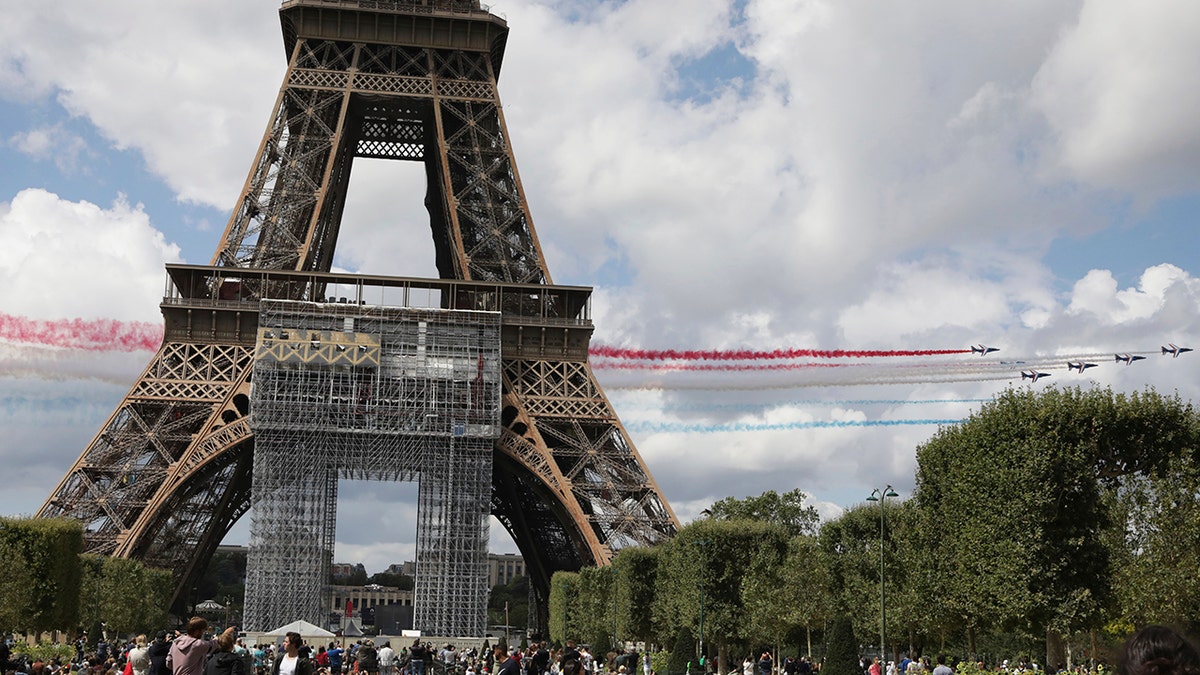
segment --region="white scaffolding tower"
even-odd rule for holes
[[[251,403],[255,443],[245,621],[247,630],[268,630],[297,618],[324,625],[331,609],[327,587],[334,543],[338,478],[419,482],[414,628],[438,635],[483,635],[486,621],[488,517],[490,506],[493,443],[499,435],[501,383],[500,314],[496,312],[384,307],[350,304],[265,300],[261,301]]]

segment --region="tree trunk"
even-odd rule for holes
[[[1048,628],[1046,632],[1046,660],[1045,664],[1047,671],[1065,662],[1064,656],[1063,637],[1060,633],[1052,629]]]
[[[976,638],[974,626],[969,624],[967,627],[968,651],[968,658],[973,662],[977,661],[976,648]],[[944,630],[943,632],[943,651],[944,649]]]
[[[811,627],[806,625],[806,629],[807,649],[806,656],[812,657],[812,646],[811,631]]]

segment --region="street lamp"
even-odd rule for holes
[[[872,502],[878,501],[880,505],[880,589],[881,617],[880,635],[881,647],[881,671],[886,671],[887,664],[886,647],[886,605],[884,567],[885,504],[887,498],[894,498],[900,496],[893,490],[891,484],[882,489],[874,489],[871,494],[866,500]]]
[[[705,660],[704,643],[704,611],[705,589],[705,575],[707,566],[706,562],[705,547],[711,542],[708,540],[695,540],[693,543],[701,547],[702,559],[702,565],[699,577],[699,615],[698,628],[699,638],[698,643],[699,659],[699,663],[702,675],[707,672]]]

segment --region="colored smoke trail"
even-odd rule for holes
[[[598,370],[624,370],[666,372],[745,372],[768,371],[788,371],[818,368],[839,368],[851,366],[856,364],[832,363],[765,364],[716,364],[694,363],[642,363],[631,361],[611,361],[602,359],[591,362],[591,368]]]
[[[752,403],[693,402],[692,403],[668,402],[660,408],[664,411],[693,412],[726,410],[731,411],[754,411],[768,408],[801,407],[868,406],[879,405],[893,406],[916,405],[936,405],[986,403],[996,399],[990,398],[943,398],[939,399],[816,399],[786,400]]]
[[[963,354],[971,353],[969,349],[886,350],[825,350],[803,349],[780,349],[765,351],[745,349],[731,350],[678,350],[674,349],[656,350],[614,347],[601,344],[590,346],[589,352],[590,356],[619,359],[661,361],[660,360],[722,361],[745,360],[776,360],[802,358],[849,358],[906,357]]]
[[[93,319],[39,320],[5,314],[0,314],[0,340],[44,346],[87,351],[115,351],[128,352],[157,350],[162,341],[162,324],[132,321],[128,322],[109,319]]]
[[[959,423],[963,419],[905,419],[899,420],[829,421],[819,421],[784,423],[767,423],[761,424],[739,423],[709,425],[699,424],[636,422],[625,425],[628,430],[643,433],[699,433],[703,434],[812,429],[833,428],[949,425]]]

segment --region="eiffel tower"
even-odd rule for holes
[[[180,610],[219,542],[253,505],[246,628],[267,629],[285,613],[322,623],[332,605],[324,586],[332,555],[338,477],[418,481],[416,627],[430,632],[481,634],[488,512],[504,524],[526,561],[539,622],[544,625],[551,574],[607,563],[621,547],[660,543],[678,531],[677,520],[600,388],[587,361],[590,288],[553,286],[523,193],[496,88],[509,27],[475,0],[284,0],[279,11],[289,66],[257,154],[210,266],[168,265],[164,342],[131,389],[40,509],[40,517],[66,516],[84,524],[86,552],[138,559],[175,572],[174,607]],[[425,200],[440,279],[330,274],[353,162],[357,156],[423,162],[428,180]],[[268,596],[305,595],[298,605],[272,607]]]

